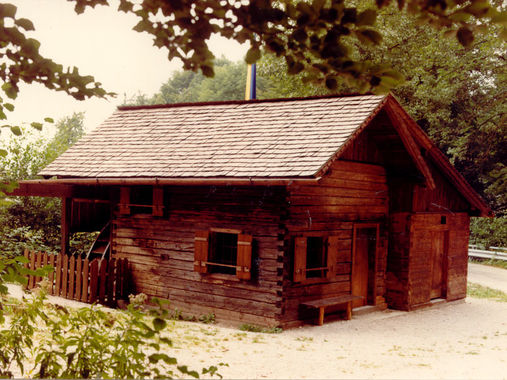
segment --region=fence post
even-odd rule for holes
[[[49,257],[49,266],[50,264],[53,268],[53,271],[50,272],[48,277],[50,285],[49,294],[53,295],[54,293],[54,275],[56,270],[55,265],[55,256],[54,254],[50,254]]]
[[[75,258],[76,257],[72,256],[69,261],[69,266],[68,287],[68,292],[66,298],[69,299],[73,299],[74,297],[75,276]]]
[[[75,292],[73,296],[73,299],[75,299],[79,301],[81,297],[82,275],[83,275],[82,270],[82,260],[81,256],[78,256],[76,260],[76,271],[75,280],[76,278]]]
[[[35,253],[34,251],[30,251],[30,270],[35,270]],[[31,275],[29,276],[28,289],[32,289],[34,287],[35,277],[36,276]]]
[[[89,298],[88,288],[88,284],[89,264],[89,260],[85,259],[83,262],[82,284],[82,288],[81,297],[80,295],[81,302],[88,302]],[[78,298],[79,300],[79,295]]]
[[[104,304],[105,304],[106,289],[107,269],[108,264],[107,260],[102,259],[100,260],[99,285],[99,303]]]
[[[91,261],[90,270],[90,295],[89,302],[91,303],[95,303],[97,299],[98,276],[98,261],[99,260],[95,259]]]
[[[63,255],[62,275],[62,279],[61,296],[66,298],[67,296],[68,275],[68,257],[67,255]]]

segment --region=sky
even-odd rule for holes
[[[112,0],[110,7],[98,6],[94,9],[88,8],[84,14],[78,15],[73,11],[73,4],[63,0],[8,0],[18,7],[17,17],[24,17],[33,21],[36,30],[27,34],[41,42],[40,54],[67,67],[77,66],[81,75],[93,75],[96,81],[101,82],[106,91],[118,93],[117,98],[108,100],[98,99],[78,101],[63,93],[49,90],[39,85],[22,85],[20,93],[14,103],[16,110],[8,115],[11,125],[41,121],[46,117],[51,117],[56,121],[75,112],[85,112],[85,130],[91,130],[107,118],[124,99],[125,95],[131,96],[139,92],[151,95],[158,91],[161,85],[168,80],[172,72],[181,68],[181,62],[167,60],[167,50],[154,47],[150,35],[136,32],[131,29],[137,22],[137,17],[117,11],[116,0]],[[211,39],[210,46],[216,57],[224,56],[233,61],[242,60],[247,50],[246,46],[219,37]],[[47,127],[45,132],[50,133],[53,128]]]

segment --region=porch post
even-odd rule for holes
[[[70,231],[71,213],[71,209],[72,199],[70,198],[62,197],[61,223],[61,254],[67,254],[69,246]]]

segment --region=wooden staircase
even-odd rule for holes
[[[110,228],[111,222],[110,224],[110,220],[102,229],[90,248],[87,252],[86,259],[91,260],[96,258],[103,259],[108,259],[110,252]]]

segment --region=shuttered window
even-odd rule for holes
[[[336,265],[338,246],[338,237],[334,236],[325,237],[319,236],[311,236],[309,237],[296,237],[294,243],[294,269],[293,278],[294,282],[300,282],[314,278],[322,278],[333,279],[336,274]]]
[[[163,187],[157,186],[135,186],[131,187],[121,187],[120,192],[119,211],[120,215],[151,214],[154,216],[161,217],[164,215],[164,191]]]
[[[201,273],[218,273],[236,275],[239,279],[246,280],[251,279],[252,245],[253,239],[251,235],[227,232],[205,231],[197,231],[195,238],[194,267],[194,271]]]

